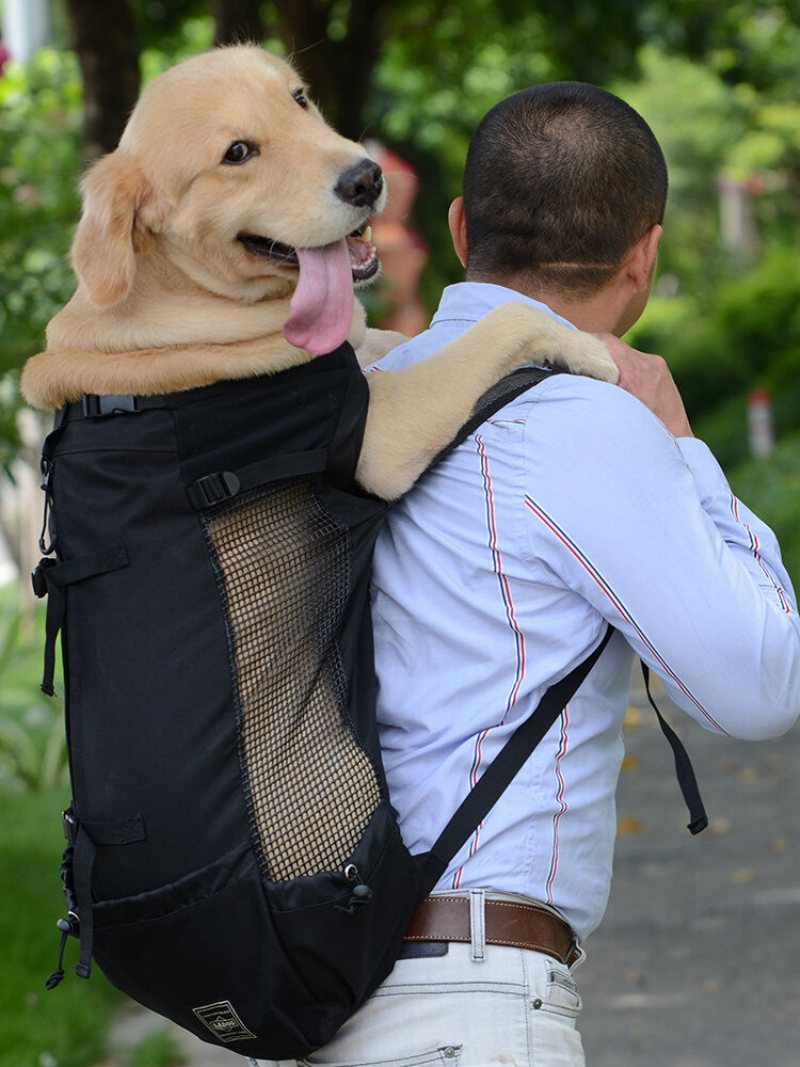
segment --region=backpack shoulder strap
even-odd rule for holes
[[[453,438],[433,459],[430,466],[434,465],[444,458],[490,417],[512,400],[534,386],[553,375],[561,372],[543,367],[522,367],[506,376],[492,386],[478,399],[470,416]]]
[[[453,815],[426,856],[424,862],[424,877],[427,882],[426,893],[443,874],[453,857],[492,808],[537,746],[559,717],[565,705],[570,702],[606,647],[614,631],[609,623],[600,642],[587,658],[562,679],[548,688],[537,707],[518,727]]]

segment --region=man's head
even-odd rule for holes
[[[667,172],[663,154],[649,126],[628,104],[607,91],[578,81],[538,85],[511,96],[493,108],[481,122],[471,142],[464,175],[463,219],[467,278],[477,281],[492,281],[532,292],[559,293],[574,301],[589,297],[612,281],[638,242],[662,223],[667,191]]]

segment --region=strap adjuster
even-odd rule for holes
[[[188,493],[191,504],[196,509],[208,508],[223,502],[238,494],[241,489],[241,483],[237,475],[229,471],[222,471],[209,474],[200,478],[189,487]]]
[[[64,837],[68,843],[74,845],[77,835],[78,825],[78,821],[73,809],[71,807],[62,811],[62,825]]]
[[[82,399],[83,415],[88,418],[100,417],[121,414],[138,413],[140,409],[137,404],[137,398],[132,395],[103,395],[85,394]]]

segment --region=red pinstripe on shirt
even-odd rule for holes
[[[758,538],[749,525],[741,519],[739,511],[739,501],[735,496],[731,496],[731,510],[737,522],[746,531],[750,541],[750,548],[753,556],[775,590],[781,605],[786,614],[792,614],[792,609],[784,590],[779,584],[760,554]]]
[[[499,548],[494,495],[492,481],[484,439],[479,433],[475,438],[480,467],[484,494],[488,544],[492,557],[493,570],[498,580],[500,592],[508,625],[514,637],[516,662],[514,677],[502,718],[496,725],[502,725],[517,701],[525,673],[525,639],[517,621],[509,582],[503,568],[502,556]],[[470,790],[475,786],[479,778],[483,760],[483,744],[492,727],[483,730],[476,739],[469,779]],[[469,855],[473,856],[477,850],[483,822],[476,829],[470,842]],[[463,864],[456,872],[453,878],[453,888],[459,888],[463,874]]]
[[[600,589],[616,611],[636,633],[642,643],[650,652],[660,671],[670,677],[675,684],[700,713],[714,728],[722,733],[726,732],[672,669],[642,630],[619,596],[582,551],[544,510],[530,496],[525,495],[525,505],[531,513],[545,525],[578,562]]]

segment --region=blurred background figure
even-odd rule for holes
[[[373,239],[381,257],[381,287],[379,293],[380,311],[375,324],[413,337],[428,325],[428,314],[419,292],[420,277],[428,258],[428,250],[424,240],[412,223],[412,210],[420,188],[419,176],[413,166],[382,144],[368,141],[365,146],[370,154],[380,165],[384,173],[388,190],[387,208],[372,221]]]

